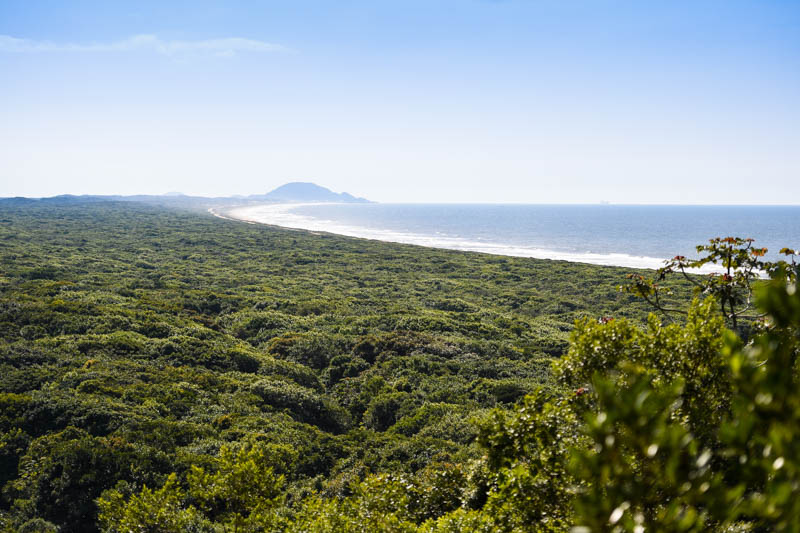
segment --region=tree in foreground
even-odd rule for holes
[[[768,261],[764,259],[769,249],[755,247],[753,238],[728,237],[709,239],[709,244],[699,245],[695,248],[701,257],[693,260],[679,254],[668,261],[649,278],[639,274],[628,274],[628,284],[620,286],[621,290],[634,294],[644,299],[665,317],[687,313],[686,309],[665,302],[672,292],[664,283],[669,277],[678,275],[693,286],[696,294],[713,296],[722,314],[735,331],[742,322],[752,321],[763,318],[764,314],[754,308],[753,289],[758,280],[770,276],[794,276],[798,251],[788,248],[782,248],[779,253],[788,259],[779,261]],[[705,269],[711,269],[706,275],[696,275]]]

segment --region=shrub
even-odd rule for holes
[[[266,349],[277,357],[301,364],[320,370],[326,367],[331,358],[347,350],[347,343],[343,338],[317,333],[310,333],[306,334],[288,334],[272,339]]]
[[[343,417],[343,411],[321,397],[315,392],[294,383],[264,379],[250,385],[250,391],[258,397],[264,404],[277,409],[285,409],[300,421],[316,425],[326,430],[339,431],[345,426],[346,422]]]
[[[379,431],[384,431],[393,425],[403,415],[403,411],[410,410],[413,406],[413,401],[410,395],[404,392],[396,392],[382,394],[373,399],[370,403],[364,415],[364,422],[367,427]]]

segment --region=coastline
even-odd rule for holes
[[[319,203],[278,203],[228,207],[221,210],[212,208],[208,210],[212,215],[228,220],[235,220],[251,224],[261,224],[316,233],[321,232],[350,237],[421,246],[432,248],[474,252],[494,255],[552,260],[586,264],[642,269],[657,269],[663,266],[664,258],[637,256],[621,253],[610,253],[606,254],[565,252],[540,248],[506,245],[495,243],[479,242],[461,238],[452,238],[379,229],[344,225],[330,220],[317,219],[292,213],[294,209],[307,206],[320,205]],[[714,272],[712,268],[705,268],[696,273]]]

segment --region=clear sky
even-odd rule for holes
[[[260,194],[288,181],[309,181],[379,201],[579,203],[800,203],[800,1],[751,0],[588,0],[206,1],[80,1],[2,0],[0,4],[0,196],[46,196],[65,193],[118,194],[181,192],[200,195]]]

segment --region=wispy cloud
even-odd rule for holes
[[[188,41],[174,40],[164,40],[154,35],[144,34],[113,42],[80,44],[76,43],[63,43],[17,38],[5,35],[0,35],[0,52],[16,52],[20,53],[41,52],[115,52],[148,51],[169,56],[184,54],[204,54],[218,56],[232,56],[239,52],[271,52],[287,50],[283,46],[262,41],[235,37]]]

